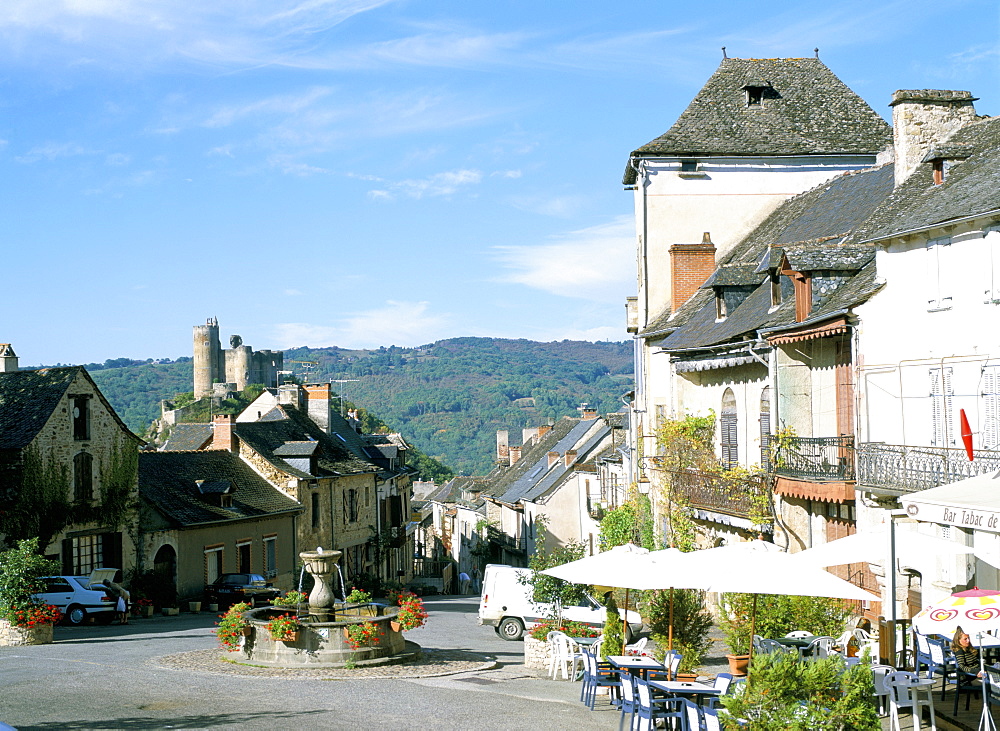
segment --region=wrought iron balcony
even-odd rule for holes
[[[865,487],[886,489],[893,492],[906,493],[919,491],[954,482],[988,472],[1000,470],[1000,451],[984,450],[974,450],[974,460],[970,462],[964,449],[958,448],[921,447],[905,445],[890,445],[882,443],[862,443],[857,448],[858,482]]]
[[[522,552],[526,551],[526,539],[511,536],[490,525],[487,532],[487,540],[508,550]]]
[[[850,481],[855,479],[854,454],[854,436],[839,436],[837,437],[794,437],[783,444],[776,441],[776,448],[768,466],[776,475],[808,480],[827,480]]]
[[[771,503],[768,497],[769,490],[762,476],[752,476],[738,480],[704,472],[670,472],[671,489],[692,507],[749,519],[772,518]]]

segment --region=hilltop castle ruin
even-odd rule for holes
[[[283,355],[281,351],[263,350],[255,352],[250,346],[243,345],[240,335],[231,335],[230,340],[230,349],[221,348],[217,318],[212,317],[205,325],[193,327],[193,358],[194,364],[193,387],[195,399],[213,395],[215,383],[235,384],[235,390],[243,390],[248,384],[259,383],[269,387],[278,387],[278,372],[283,369]]]

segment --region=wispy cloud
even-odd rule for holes
[[[61,143],[52,142],[32,148],[22,155],[14,157],[16,161],[23,163],[33,163],[44,159],[50,161],[63,158],[99,154],[98,151],[86,148],[76,142],[65,142]]]
[[[566,233],[545,244],[496,247],[496,258],[512,272],[502,277],[500,281],[519,284],[560,296],[594,300],[616,301],[634,278],[634,222],[629,216],[622,216],[607,224]]]
[[[327,87],[315,87],[297,94],[277,95],[257,100],[241,105],[232,105],[223,107],[215,111],[208,119],[203,122],[203,126],[211,128],[226,127],[246,117],[276,116],[285,117],[299,113],[306,109],[311,107],[320,99],[329,95],[332,90]]]
[[[587,199],[583,196],[577,196],[565,195],[563,196],[518,196],[511,198],[510,202],[517,209],[555,218],[573,218],[586,208]]]
[[[398,194],[415,199],[431,197],[449,196],[468,186],[479,184],[482,180],[482,173],[477,170],[461,169],[453,171],[442,172],[423,179],[411,179],[390,183],[387,187],[369,191],[369,196],[374,199],[394,199]]]
[[[282,323],[275,326],[277,340],[280,348],[291,348],[305,345],[317,347],[334,345],[351,348],[366,348],[392,344],[403,346],[415,346],[441,337],[451,318],[429,313],[429,302],[410,302],[389,300],[382,307],[349,315],[337,324]]]

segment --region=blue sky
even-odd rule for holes
[[[12,342],[24,365],[189,355],[192,326],[217,315],[224,337],[237,332],[254,348],[339,345],[343,347],[414,346],[451,336],[624,340],[624,298],[635,290],[630,196],[619,184],[629,151],[664,132],[720,62],[722,45],[732,57],[810,56],[817,45],[827,66],[885,116],[892,91],[901,88],[965,88],[980,96],[979,113],[998,114],[1000,19],[996,2],[628,2],[430,2],[359,0],[6,0],[0,3],[0,228],[3,249],[0,342]]]

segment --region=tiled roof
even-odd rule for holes
[[[548,478],[560,471],[559,466],[564,464],[562,457],[567,450],[574,449],[600,419],[577,420],[571,430],[556,442],[549,445],[545,452],[539,455],[528,465],[528,469],[509,485],[506,490],[498,499],[502,502],[514,504],[523,499],[529,499],[528,494],[540,494],[538,486],[543,483],[546,489],[550,486]],[[548,462],[548,452],[559,452],[560,458],[550,469]]]
[[[75,379],[80,376],[90,383],[105,409],[111,414],[122,430],[141,443],[139,438],[131,433],[108,402],[83,366],[72,366],[0,373],[0,449],[19,449],[28,445],[43,427]]]
[[[139,486],[141,496],[168,520],[180,527],[241,519],[250,519],[303,510],[299,504],[273,487],[235,454],[222,450],[189,452],[139,452]],[[225,508],[209,503],[198,488],[196,480],[205,480],[205,485],[232,485],[232,508]]]
[[[202,449],[212,441],[213,433],[212,425],[205,423],[181,423],[175,425],[172,429],[169,437],[162,447],[160,451],[189,451]]]
[[[817,58],[792,58],[788,59],[725,59],[669,130],[632,153],[634,157],[653,156],[875,154],[891,145],[891,130],[886,122],[865,102],[846,86]],[[748,105],[745,87],[767,83],[761,105]],[[630,184],[636,180],[631,164],[626,170],[625,183]]]
[[[1000,118],[995,117],[982,120],[962,128],[948,140],[948,145],[961,146],[971,153],[966,159],[952,165],[942,185],[933,185],[931,163],[921,164],[872,217],[852,235],[851,240],[860,241],[886,238],[900,232],[926,227],[977,214],[1000,209],[1000,197],[997,193],[1000,188]]]
[[[753,265],[760,271],[777,264],[785,253],[803,271],[831,270],[843,274],[842,280],[825,292],[817,292],[810,321],[861,303],[874,293],[874,249],[869,245],[848,245],[840,243],[852,229],[865,221],[892,192],[893,168],[888,165],[839,176],[785,202],[733,249],[720,268],[742,272],[741,264]],[[771,307],[770,281],[764,281],[722,321],[717,320],[714,291],[701,289],[683,305],[674,317],[665,312],[646,329],[654,333],[671,326],[676,328],[659,343],[662,347],[674,351],[737,343],[754,338],[757,330],[786,325],[799,325],[794,320],[794,300],[788,297],[776,310]]]
[[[369,462],[355,455],[343,441],[325,433],[310,419],[296,409],[279,407],[274,410],[283,414],[285,418],[266,421],[235,423],[232,427],[233,433],[278,468],[301,479],[316,477],[333,476],[374,472],[378,469]],[[312,440],[319,444],[316,452],[318,475],[311,475],[291,465],[274,452],[289,442],[302,442]]]

